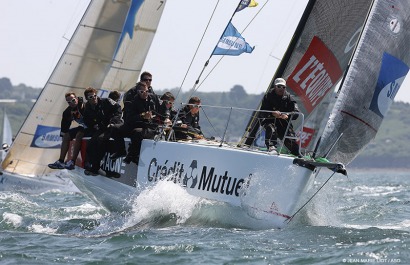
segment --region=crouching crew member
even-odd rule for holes
[[[85,174],[90,175],[96,175],[105,173],[101,171],[100,166],[101,161],[107,149],[111,132],[110,128],[118,125],[122,123],[122,115],[121,106],[116,102],[110,98],[99,98],[97,95],[97,91],[95,88],[89,87],[84,92],[87,102],[85,105],[84,118],[87,127],[95,129],[96,131],[88,142],[87,149],[87,157],[88,161],[91,165],[85,169]]]

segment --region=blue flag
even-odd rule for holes
[[[212,54],[215,55],[231,55],[236,56],[242,54],[243,52],[250,53],[253,51],[254,47],[250,46],[231,23],[229,23],[226,29],[214,50]]]

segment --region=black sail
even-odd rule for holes
[[[327,106],[327,101],[346,70],[366,19],[372,0],[351,1],[347,0],[332,1],[328,0],[310,0],[307,6],[290,44],[278,68],[274,74],[267,91],[271,90],[275,78],[282,77],[287,80],[287,90],[296,99],[299,108],[304,114],[309,126],[305,128],[309,135],[302,144],[303,147],[312,146],[314,137],[318,135],[321,123],[324,118],[324,113],[322,105]],[[259,126],[258,121],[254,116],[248,125],[241,144],[251,145]]]
[[[410,1],[393,0],[389,1],[377,0],[373,6],[348,72],[341,88],[334,108],[324,131],[319,149],[319,155],[323,156],[327,155],[330,159],[347,164],[351,162],[375,136],[387,112],[409,69],[410,61],[409,45],[410,41]]]

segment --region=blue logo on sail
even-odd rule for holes
[[[134,38],[133,37],[134,28],[136,15],[143,2],[144,1],[138,0],[132,0],[131,3],[126,19],[124,23],[123,29],[114,54],[114,59],[127,33],[130,39]]]
[[[61,144],[60,128],[56,127],[52,127],[48,126],[38,125],[31,144],[30,146],[32,147],[43,148],[60,148]]]
[[[381,67],[378,80],[376,85],[375,92],[372,99],[369,109],[378,115],[383,118],[386,114],[395,97],[409,70],[409,67],[403,62],[397,58],[385,52],[383,55]]]

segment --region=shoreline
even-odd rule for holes
[[[407,171],[410,175],[410,168],[391,168],[383,167],[385,168],[379,167],[351,167],[347,166],[346,169],[349,171],[357,171],[355,172],[364,171],[381,171],[398,172],[403,172],[407,173]]]

